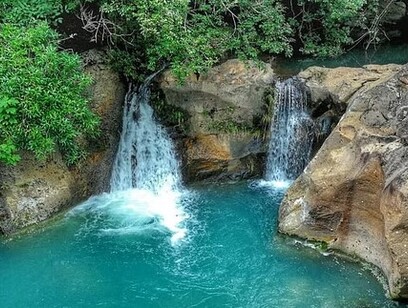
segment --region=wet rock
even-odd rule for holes
[[[360,77],[367,82],[356,82],[356,86],[347,90],[342,96],[348,107],[347,111],[321,148],[302,174],[288,190],[280,207],[279,228],[281,232],[314,240],[327,242],[330,247],[359,257],[379,267],[387,277],[391,297],[398,299],[408,299],[408,167],[408,147],[406,141],[408,134],[407,110],[408,106],[408,88],[403,81],[408,74],[408,65],[398,68],[394,65],[389,69],[367,67],[362,70],[368,70],[368,77]],[[344,82],[350,84],[350,74],[346,74],[347,78]],[[384,75],[373,78],[379,71],[383,71]],[[329,85],[328,91],[334,91],[335,86]]]
[[[205,134],[200,134],[190,138],[185,138],[184,143],[185,154],[183,166],[187,181],[216,181],[237,180],[245,178],[252,178],[262,174],[264,167],[263,163],[264,155],[262,151],[260,142],[252,136],[247,134],[238,135],[218,134],[211,135]]]
[[[75,177],[69,171],[59,154],[55,154],[50,160],[45,163],[41,163],[34,159],[31,154],[23,153],[21,162],[15,167],[0,167],[0,231],[7,234],[50,217],[64,208],[72,204],[75,181]]]
[[[265,91],[275,82],[273,70],[267,64],[262,68],[251,62],[244,62],[237,60],[230,60],[209,70],[205,75],[190,75],[182,85],[170,72],[165,72],[160,82],[160,86],[165,95],[167,103],[182,109],[187,112],[189,118],[187,131],[179,152],[183,154],[183,164],[186,177],[188,181],[243,179],[261,175],[262,158],[265,154],[266,148],[262,146],[259,130],[259,120],[263,113]]]
[[[75,171],[83,181],[85,189],[87,190],[86,195],[98,194],[105,191],[109,190],[109,184],[111,171],[117,148],[119,141],[122,122],[123,103],[125,94],[125,88],[118,74],[110,69],[105,60],[104,54],[98,53],[93,50],[87,54],[86,59],[92,59],[91,65],[86,67],[86,71],[93,79],[93,84],[90,90],[91,103],[91,107],[94,112],[98,114],[101,120],[101,133],[97,140],[88,142],[89,157]]]

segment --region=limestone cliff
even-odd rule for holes
[[[320,80],[318,87],[331,95],[337,95],[337,99],[345,101],[348,106],[346,113],[303,173],[289,189],[280,207],[279,220],[279,228],[281,232],[314,240],[327,242],[330,248],[337,249],[359,257],[379,267],[388,279],[390,294],[393,298],[408,298],[408,170],[406,166],[408,162],[408,65],[402,67],[390,65],[386,67],[370,66],[360,69],[347,68],[331,69],[312,69],[305,73],[309,84],[313,84],[313,80]]]

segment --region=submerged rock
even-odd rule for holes
[[[85,70],[92,76],[94,83],[91,89],[91,107],[101,118],[101,138],[87,145],[90,153],[85,161],[73,169],[69,169],[58,152],[45,162],[39,162],[30,154],[24,152],[21,162],[15,167],[0,166],[0,233],[7,234],[14,232],[22,228],[47,219],[64,209],[94,194],[100,193],[108,188],[111,169],[119,137],[121,122],[121,106],[124,96],[124,87],[117,74],[111,71],[104,63],[100,53],[90,51],[86,58],[93,59]]]
[[[341,76],[336,74],[336,70],[321,69],[334,78],[324,79],[320,86],[324,88],[329,83],[326,90],[334,96],[338,88],[336,84],[356,84],[343,90],[341,96],[348,106],[347,111],[321,148],[302,174],[288,190],[280,207],[279,220],[279,231],[309,239],[327,242],[330,248],[337,249],[359,257],[379,267],[387,277],[391,297],[398,299],[408,299],[408,110],[408,86],[405,81],[408,76],[408,64],[402,67],[391,66],[380,68],[372,66],[361,69],[343,68],[345,79],[341,82]],[[367,71],[367,76],[361,75],[362,70]],[[348,76],[357,76],[351,81]]]
[[[167,103],[182,109],[187,112],[189,117],[188,130],[179,150],[183,155],[183,169],[188,181],[241,179],[260,176],[263,170],[262,165],[266,150],[261,143],[259,127],[260,118],[264,112],[264,92],[275,82],[275,77],[271,68],[267,64],[262,68],[251,62],[244,62],[237,60],[230,60],[209,70],[206,74],[189,76],[182,85],[168,70],[161,79],[160,86],[164,92]]]

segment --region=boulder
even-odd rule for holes
[[[167,103],[181,109],[187,113],[189,117],[186,134],[179,151],[183,154],[184,171],[189,181],[202,180],[217,180],[240,179],[257,176],[262,173],[262,158],[266,150],[260,138],[260,129],[259,124],[263,113],[265,92],[275,81],[275,76],[270,66],[266,64],[262,67],[251,62],[244,62],[234,59],[226,62],[209,70],[206,74],[189,76],[182,84],[168,71],[164,73],[160,81],[160,87],[164,92]]]
[[[226,61],[222,64],[211,69],[206,74],[200,75],[194,74],[188,77],[182,84],[172,75],[170,71],[165,72],[160,82],[160,87],[164,92],[168,103],[175,106],[180,107],[187,111],[190,115],[190,133],[211,133],[219,131],[217,124],[222,126],[222,122],[227,121],[234,123],[253,125],[254,116],[260,115],[263,104],[263,96],[265,91],[274,81],[274,75],[270,65],[266,64],[261,68],[253,62],[245,62],[234,59]]]
[[[361,258],[379,267],[387,278],[391,297],[397,299],[408,299],[408,167],[408,80],[408,65],[401,67],[394,67],[390,70],[386,69],[383,75],[377,76],[378,66],[373,72],[373,67],[365,67],[368,76],[359,78],[367,81],[342,95],[348,106],[347,111],[311,162],[286,193],[279,210],[279,230],[284,233],[314,240],[327,242],[329,247]],[[344,74],[346,83],[356,82],[348,79],[351,74]],[[339,88],[329,86],[328,91],[333,93]],[[332,81],[336,75],[334,69],[328,74],[334,74]],[[349,69],[356,70],[359,77],[361,69]],[[342,80],[339,75],[336,80]]]
[[[23,153],[21,162],[15,167],[0,167],[0,233],[7,234],[22,228],[46,219],[70,205],[73,199],[76,199],[74,194],[75,178],[65,165],[60,155],[56,154],[46,162],[38,162],[31,154]]]
[[[197,181],[214,181],[237,180],[247,178],[251,178],[261,175],[264,169],[264,154],[261,148],[262,145],[260,141],[247,134],[232,136],[228,134],[198,134],[193,137],[185,138],[183,146],[184,150],[184,160],[186,160],[186,164],[184,164],[184,172],[186,180],[190,182]]]
[[[400,67],[400,65],[392,64],[387,65],[369,65],[359,68],[343,67],[333,68],[329,68],[312,66],[301,72],[297,75],[305,82],[306,86],[310,89],[311,99],[312,102],[317,103],[326,100],[330,98],[341,104],[347,104],[348,101],[356,92],[367,84],[378,80],[386,78],[395,73]]]
[[[91,50],[84,58],[88,59],[86,70],[92,77],[94,81],[90,91],[92,109],[101,117],[101,137],[96,141],[88,142],[87,146],[90,152],[86,160],[76,167],[69,169],[64,162],[60,154],[56,153],[45,162],[37,161],[30,153],[22,153],[22,159],[16,167],[0,166],[0,233],[7,234],[14,232],[24,227],[43,221],[70,206],[92,195],[106,191],[109,187],[109,181],[112,164],[120,134],[122,104],[124,97],[124,87],[117,74],[112,71],[103,62],[103,55]]]

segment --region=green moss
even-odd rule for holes
[[[234,121],[230,119],[231,120],[215,121],[210,121],[208,125],[208,128],[213,131],[220,132],[235,134],[244,133],[249,133],[254,132],[253,127],[245,123],[242,123]]]
[[[315,242],[315,245],[318,250],[322,252],[327,252],[329,248],[329,246],[327,242],[322,241],[320,242]]]
[[[258,120],[257,118],[255,121],[254,127],[255,125],[256,130],[260,132],[260,136],[264,139],[268,136],[270,124],[273,118],[274,111],[275,105],[275,101],[276,91],[274,87],[271,87],[267,89],[266,90],[263,97],[262,113]]]
[[[170,104],[166,100],[164,94],[160,89],[155,89],[151,96],[151,104],[155,112],[155,115],[164,126],[174,128],[179,133],[184,134],[188,132],[189,128],[189,116],[188,112],[181,108]]]

